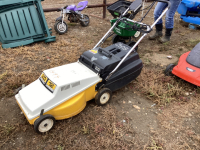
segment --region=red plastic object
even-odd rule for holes
[[[194,66],[193,66],[186,62],[186,59],[188,55],[190,52],[190,51],[186,53],[185,53],[181,56],[179,60],[178,65],[173,68],[172,73],[177,76],[195,85],[200,86],[200,68],[198,68]]]

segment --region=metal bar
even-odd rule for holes
[[[107,81],[112,75],[120,66],[124,61],[130,54],[137,46],[147,34],[146,32],[136,43],[131,49],[119,63],[115,68],[106,78]],[[162,14],[160,16],[153,24],[151,27],[152,29],[156,24],[165,14],[168,10],[170,8],[166,8]]]
[[[187,16],[191,16],[194,17],[192,16],[199,17],[200,17],[200,14],[188,12],[186,14]]]
[[[104,4],[103,9],[103,19],[107,18],[106,17],[106,0],[103,0],[103,6]]]
[[[119,18],[108,31],[102,38],[95,46],[93,49],[97,48],[99,45],[106,37],[114,28],[117,24],[117,23],[121,21],[122,18]],[[129,11],[129,7],[123,14],[122,16],[123,16]]]
[[[108,3],[110,4],[102,4],[92,5],[88,5],[87,8],[91,8],[104,7],[111,5],[113,3]],[[56,11],[62,8],[44,8],[43,11],[46,12],[51,12]]]
[[[148,25],[141,22],[139,22],[126,18],[127,21],[135,23],[142,25]]]

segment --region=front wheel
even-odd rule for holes
[[[38,133],[44,133],[52,129],[55,123],[55,118],[51,115],[50,115],[46,114],[48,115],[43,115],[38,118],[34,123],[34,130]]]
[[[66,22],[63,21],[63,24],[62,21],[59,21],[55,23],[54,28],[57,33],[62,34],[66,33],[68,29],[68,27],[66,23]]]
[[[104,88],[100,90],[95,97],[95,103],[100,106],[106,105],[111,99],[112,97],[112,91],[111,90],[107,88]]]
[[[85,27],[89,25],[90,21],[89,16],[85,15],[83,15],[83,17],[80,22],[81,26]]]
[[[164,72],[166,76],[172,76],[172,74],[173,76],[172,71],[175,66],[174,64],[169,64],[166,68]]]

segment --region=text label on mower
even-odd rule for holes
[[[194,72],[197,71],[190,68],[186,67],[187,70],[191,72]]]

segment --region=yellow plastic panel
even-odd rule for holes
[[[95,91],[96,84],[92,86],[86,90],[85,89],[86,95],[86,101],[88,101],[94,99],[96,94],[98,93]]]
[[[85,96],[85,92],[86,91],[82,92],[70,99],[60,105],[45,113],[46,114],[50,114],[54,116],[56,120],[59,120],[68,118],[73,116],[79,113],[85,108],[86,104]]]

